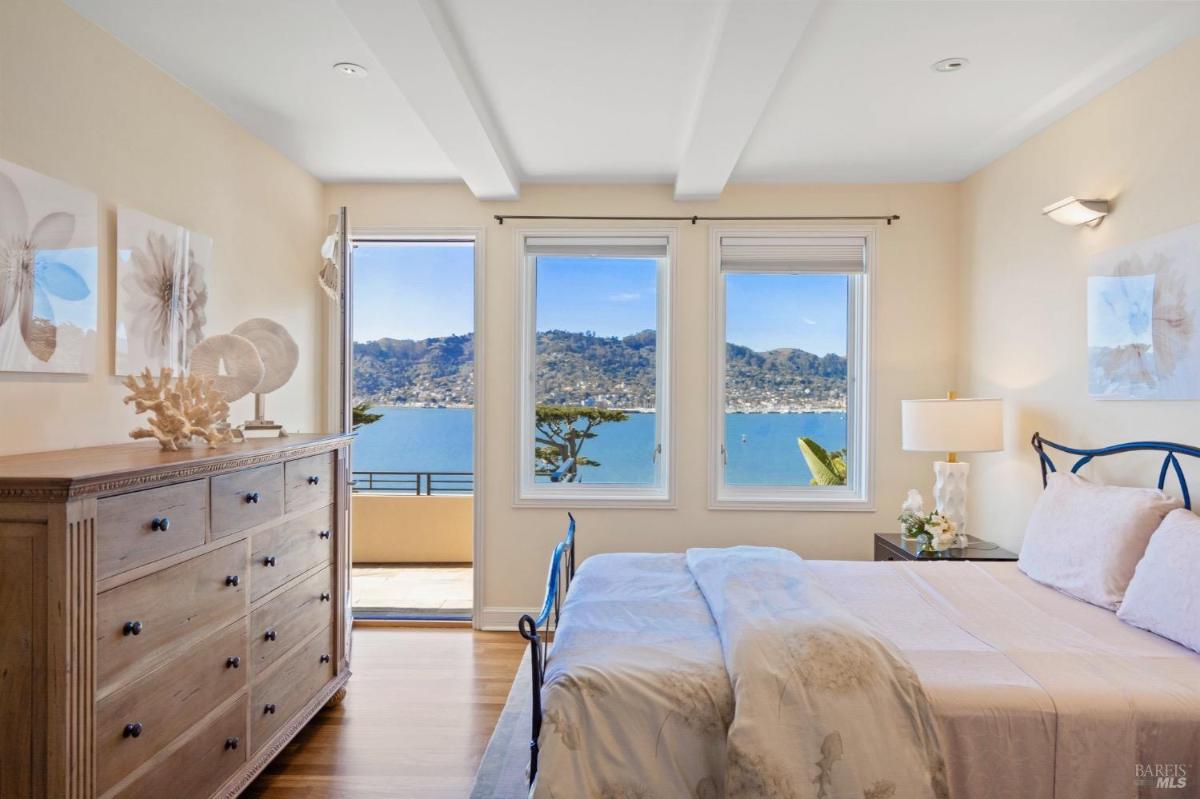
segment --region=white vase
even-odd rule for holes
[[[934,495],[937,511],[955,523],[958,533],[965,535],[967,520],[967,479],[969,471],[969,463],[938,461],[934,463],[935,478]]]

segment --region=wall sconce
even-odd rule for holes
[[[1043,208],[1043,214],[1064,225],[1076,226],[1085,224],[1092,228],[1098,225],[1109,212],[1109,201],[1099,199],[1081,200],[1071,196]]]

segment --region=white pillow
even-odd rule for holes
[[[1200,653],[1200,516],[1181,508],[1168,514],[1151,538],[1144,556],[1138,564],[1117,615],[1123,621],[1175,641]]]
[[[1107,486],[1092,483],[1074,474],[1054,473],[1049,476],[1047,487],[1033,508],[1019,557],[1018,567],[1031,578],[1085,601],[1109,609],[1117,609],[1152,534],[1167,514],[1183,503],[1156,489]]]

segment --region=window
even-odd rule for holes
[[[521,233],[521,375],[518,403],[517,502],[535,504],[597,502],[670,503],[669,368],[669,303],[671,235],[639,233],[635,235]]]
[[[868,420],[868,288],[872,230],[854,229],[834,233],[736,231],[713,233],[713,410],[710,503],[713,507],[774,508],[791,506],[811,510],[871,510]]]

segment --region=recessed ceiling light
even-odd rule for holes
[[[931,67],[934,71],[941,72],[953,72],[958,71],[966,67],[969,63],[968,59],[960,57],[953,57],[940,60],[932,64]]]
[[[333,65],[334,70],[346,75],[356,77],[361,77],[367,75],[367,69],[359,64],[348,62],[340,62]]]

